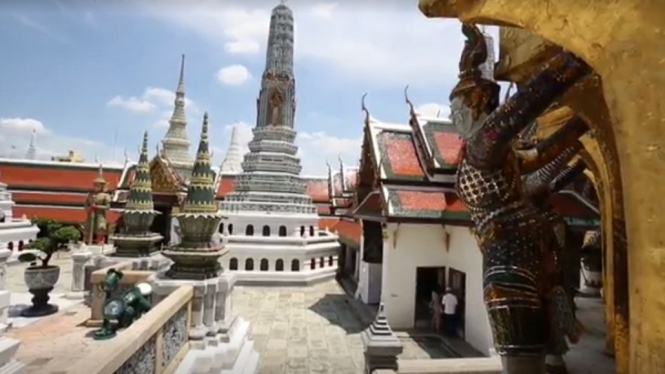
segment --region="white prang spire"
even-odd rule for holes
[[[28,160],[35,160],[37,155],[36,142],[36,131],[37,130],[33,129],[31,135],[29,145],[26,154],[25,158]]]
[[[169,160],[176,170],[185,180],[189,180],[193,164],[193,159],[189,151],[190,143],[186,131],[185,99],[184,82],[184,70],[185,56],[183,53],[181,61],[180,72],[177,88],[175,94],[174,108],[173,113],[169,121],[169,128],[162,141],[164,156]]]
[[[238,137],[238,128],[236,124],[234,124],[232,130],[231,139],[230,144],[220,168],[221,173],[228,174],[237,174],[242,173],[242,156],[241,146]]]

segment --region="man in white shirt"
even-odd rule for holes
[[[448,286],[443,297],[441,303],[443,307],[444,319],[444,329],[446,334],[451,335],[455,335],[456,325],[456,308],[458,304],[458,300],[456,296],[452,293],[452,289]]]

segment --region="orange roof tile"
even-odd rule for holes
[[[359,244],[361,235],[361,229],[360,225],[357,221],[353,221],[341,219],[337,223],[332,230],[336,232],[341,237],[348,239],[354,243]]]
[[[87,218],[87,213],[83,207],[79,208],[60,207],[50,206],[26,206],[16,205],[13,209],[13,214],[18,217],[25,215],[28,219],[39,218],[46,218],[62,222],[75,223],[84,223]],[[107,222],[115,222],[120,216],[120,212],[112,210],[107,213]]]
[[[435,132],[433,136],[436,147],[443,160],[449,165],[458,165],[462,159],[464,141],[462,139],[457,133]]]
[[[15,188],[20,189],[21,187],[40,188],[46,190],[61,191],[74,190],[78,191],[83,190],[91,190],[93,186],[93,180],[98,176],[98,167],[93,165],[87,166],[82,166],[77,164],[63,163],[59,164],[53,163],[32,163],[4,162],[0,164],[0,169],[2,173],[2,181],[8,185],[10,189]],[[114,189],[117,185],[121,175],[122,168],[114,167],[116,168],[104,170],[104,176],[108,184],[108,189]]]
[[[328,179],[304,179],[306,186],[306,193],[312,198],[314,202],[326,202],[330,200],[328,189]]]
[[[219,184],[216,197],[219,198],[223,198],[228,194],[234,191],[234,186],[236,175],[222,175],[221,178],[222,178]]]
[[[85,193],[76,194],[45,192],[13,192],[12,197],[13,201],[18,204],[55,204],[53,205],[61,204],[68,204],[73,205],[77,204],[84,205],[87,197]]]

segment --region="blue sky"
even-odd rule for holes
[[[122,160],[125,148],[133,159],[143,131],[149,131],[153,148],[166,131],[165,120],[172,109],[172,93],[176,85],[181,52],[186,55],[185,79],[190,138],[194,153],[203,111],[208,110],[212,125],[211,139],[218,163],[228,144],[231,124],[238,122],[242,140],[247,142],[255,117],[255,100],[264,63],[269,14],[274,3],[261,1],[205,0],[179,1],[117,1],[112,5],[71,0],[32,2],[29,6],[15,0],[5,0],[0,7],[0,78],[0,153],[17,157],[24,154],[32,128],[37,129],[39,154],[44,158],[73,149],[80,151],[88,161]],[[447,96],[456,80],[457,64],[463,41],[458,22],[453,20],[430,20],[419,14],[415,1],[404,1],[383,10],[376,10],[367,5],[345,7],[343,3],[293,0],[287,4],[293,8],[296,21],[297,130],[305,174],[325,173],[325,160],[335,161],[339,153],[348,164],[357,164],[362,126],[359,98],[368,91],[367,104],[375,118],[389,122],[405,122],[408,114],[403,98],[403,87],[409,83],[411,99],[425,112],[435,113],[447,103]]]

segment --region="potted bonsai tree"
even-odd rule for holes
[[[60,277],[60,267],[48,264],[55,253],[60,250],[66,249],[68,244],[79,240],[81,236],[80,231],[71,226],[66,226],[52,220],[38,219],[33,222],[40,228],[36,240],[29,243],[26,248],[30,250],[19,255],[18,260],[29,264],[24,273],[24,279],[29,291],[33,295],[32,306],[23,310],[20,314],[25,317],[37,317],[57,313],[58,307],[49,303],[49,294]]]

